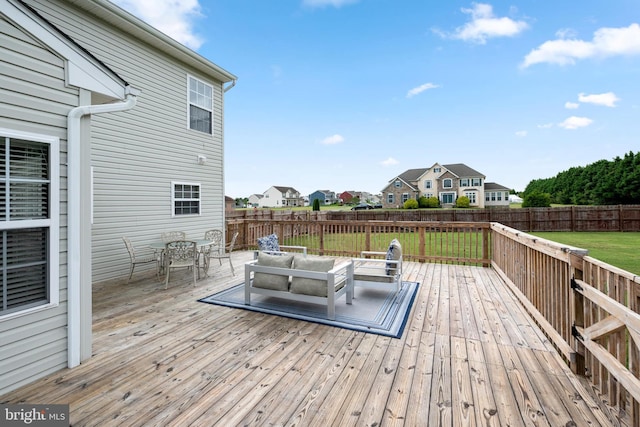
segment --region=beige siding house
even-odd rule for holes
[[[485,182],[486,176],[464,164],[450,164],[442,165],[437,163],[429,168],[415,169],[408,170],[391,180],[383,190],[383,207],[402,207],[405,201],[409,199],[416,199],[423,196],[428,198],[437,197],[442,207],[454,207],[458,197],[465,196],[469,198],[471,207],[480,208],[488,207],[509,206],[508,199],[508,189],[498,184]],[[492,193],[487,201],[486,192],[489,188],[493,191],[506,191],[506,200],[503,194]]]
[[[0,222],[2,282],[0,286],[0,394],[65,367],[76,365],[91,355],[91,283],[126,278],[129,260],[121,237],[128,236],[138,247],[159,240],[162,230],[184,230],[190,238],[201,237],[208,228],[224,228],[223,120],[224,92],[235,84],[236,77],[105,0],[0,0],[0,136],[2,163],[10,156],[9,168],[0,168],[0,184],[5,208]]]

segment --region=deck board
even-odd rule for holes
[[[227,263],[213,264],[211,275],[193,286],[187,275],[173,277],[168,289],[155,277],[136,277],[128,285],[115,283],[94,285],[93,306],[93,357],[75,369],[66,369],[0,397],[0,403],[69,403],[73,426],[295,425],[302,426],[446,426],[613,425],[582,379],[575,377],[494,271],[480,267],[405,262],[404,279],[421,282],[403,337],[396,339],[248,311],[198,303],[199,299],[243,281],[242,264],[252,258],[252,252],[233,253],[237,274],[233,277]]]

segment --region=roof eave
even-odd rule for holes
[[[169,55],[206,74],[214,77],[223,83],[227,83],[237,80],[236,76],[222,68],[153,27],[107,0],[65,0],[68,2],[98,17]]]

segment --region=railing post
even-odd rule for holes
[[[425,262],[426,260],[426,227],[420,227],[417,228],[419,235],[419,258],[418,258],[421,262]]]
[[[483,239],[482,248],[482,259],[484,260],[488,260],[489,258],[489,245],[490,229],[486,227],[483,227],[483,236],[482,241]],[[489,267],[491,263],[483,262],[483,267]]]
[[[324,225],[321,223],[316,223],[319,228],[319,255],[322,256],[324,255]]]
[[[585,369],[585,347],[579,338],[576,334],[576,327],[584,328],[585,324],[584,315],[585,311],[584,302],[584,296],[574,287],[575,279],[582,280],[583,278],[583,271],[572,266],[571,269],[573,296],[572,300],[573,308],[573,347],[576,351],[572,355],[570,362],[570,366],[573,373],[577,375],[583,376],[586,374]]]
[[[369,224],[367,224],[365,228],[365,251],[371,251],[371,225]]]

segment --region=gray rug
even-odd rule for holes
[[[271,314],[343,328],[397,338],[401,337],[419,285],[417,282],[404,282],[401,291],[397,293],[379,290],[356,287],[352,306],[345,303],[347,297],[343,296],[336,302],[336,320],[332,321],[326,318],[326,306],[315,304],[297,302],[273,297],[269,297],[253,294],[251,299],[252,305],[248,306],[244,304],[244,285],[240,284],[229,289],[199,300],[201,302]]]

